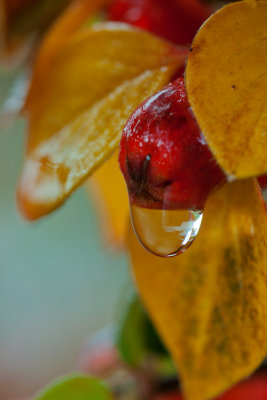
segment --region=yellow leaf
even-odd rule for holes
[[[250,4],[252,6],[256,6],[258,0],[246,0],[248,4]]]
[[[238,178],[245,178],[260,175],[267,172],[267,63],[267,1],[259,1],[255,2],[241,1],[224,7],[207,20],[197,34],[193,42],[186,69],[186,85],[189,100],[201,129],[216,159],[225,172]]]
[[[209,199],[205,210],[203,224],[198,237],[192,247],[180,256],[169,259],[158,258],[145,251],[138,242],[133,232],[130,233],[129,245],[132,264],[140,293],[152,319],[176,362],[186,398],[190,400],[203,400],[212,399],[251,373],[261,362],[267,353],[267,217],[260,191],[253,180],[246,180],[226,185]]]
[[[186,51],[178,48],[148,33],[133,29],[123,24],[97,24],[91,29],[85,29],[70,36],[53,57],[53,63],[47,63],[47,68],[42,73],[39,80],[34,79],[26,103],[26,111],[29,123],[28,150],[18,192],[18,203],[23,214],[29,219],[35,219],[53,210],[105,160],[118,145],[122,129],[131,112],[145,99],[157,91],[168,82],[176,69],[184,63]]]
[[[118,152],[116,152],[97,169],[88,182],[88,186],[91,195],[98,210],[101,223],[102,232],[107,245],[116,246],[123,246],[124,244],[125,236],[129,220],[129,203],[127,189],[121,172],[119,168],[118,159]]]

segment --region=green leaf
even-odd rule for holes
[[[61,378],[57,380],[44,389],[34,400],[111,400],[112,396],[105,384],[97,380],[97,379],[80,374],[73,374]]]
[[[167,354],[166,350],[163,345],[142,304],[138,298],[134,298],[129,305],[123,318],[118,332],[117,343],[117,347],[123,360],[128,364],[135,366],[139,366],[144,360],[146,356],[150,354],[162,356]]]

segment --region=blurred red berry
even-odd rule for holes
[[[259,373],[235,386],[235,387],[227,392],[221,396],[217,397],[213,400],[267,400],[267,373]],[[177,391],[170,392],[154,395],[151,400],[183,400],[183,396]]]
[[[222,396],[217,399],[220,400],[267,400],[267,374],[262,374],[255,375],[255,376],[241,383],[226,393]]]
[[[258,177],[258,181],[262,189],[266,189],[267,187],[267,174],[265,175],[261,175],[263,176]]]
[[[108,14],[108,19],[112,21],[117,21],[124,22],[142,29],[147,30],[172,42],[181,45],[190,45],[198,29],[209,16],[211,12],[210,8],[205,5],[198,0],[115,0],[110,7]]]

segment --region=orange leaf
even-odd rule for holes
[[[107,245],[116,246],[120,246],[124,245],[125,236],[129,220],[129,203],[127,189],[121,172],[119,168],[118,159],[118,153],[117,151],[97,169],[88,182],[88,188],[98,210],[101,223],[102,231],[104,237]]]
[[[207,400],[215,397],[238,381],[250,374],[262,361],[267,353],[267,215],[259,189],[253,180],[247,180],[226,185],[208,200],[204,215],[204,221],[198,237],[192,247],[180,256],[169,259],[158,258],[145,251],[131,231],[129,242],[132,264],[141,296],[158,330],[176,362],[186,397],[190,400]]]
[[[146,98],[157,91],[169,81],[175,70],[183,64],[186,53],[184,49],[177,49],[170,44],[147,33],[133,29],[123,24],[97,24],[91,29],[84,29],[69,37],[53,57],[53,63],[47,63],[47,68],[42,73],[38,81],[34,78],[26,104],[26,108],[29,124],[28,151],[19,187],[18,200],[21,211],[28,219],[35,219],[53,210],[105,160],[118,145],[122,129],[131,112]]]
[[[267,86],[267,38],[266,34],[267,18],[267,4],[266,0],[260,1],[241,1],[224,7],[207,20],[197,34],[193,42],[186,69],[186,85],[189,99],[198,122],[209,145],[220,166],[229,174],[239,178],[245,178],[260,175],[267,172],[267,104],[266,100]]]

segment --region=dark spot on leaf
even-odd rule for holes
[[[236,295],[242,288],[242,277],[240,267],[237,256],[236,251],[231,247],[225,249],[224,255],[225,265],[225,272],[230,291]]]
[[[227,342],[226,340],[222,340],[217,346],[217,352],[221,354],[223,354],[227,353],[227,351],[228,347]]]
[[[256,308],[252,308],[254,309],[251,309],[249,315],[250,313],[251,320],[254,321],[258,318],[259,313],[257,309]]]

